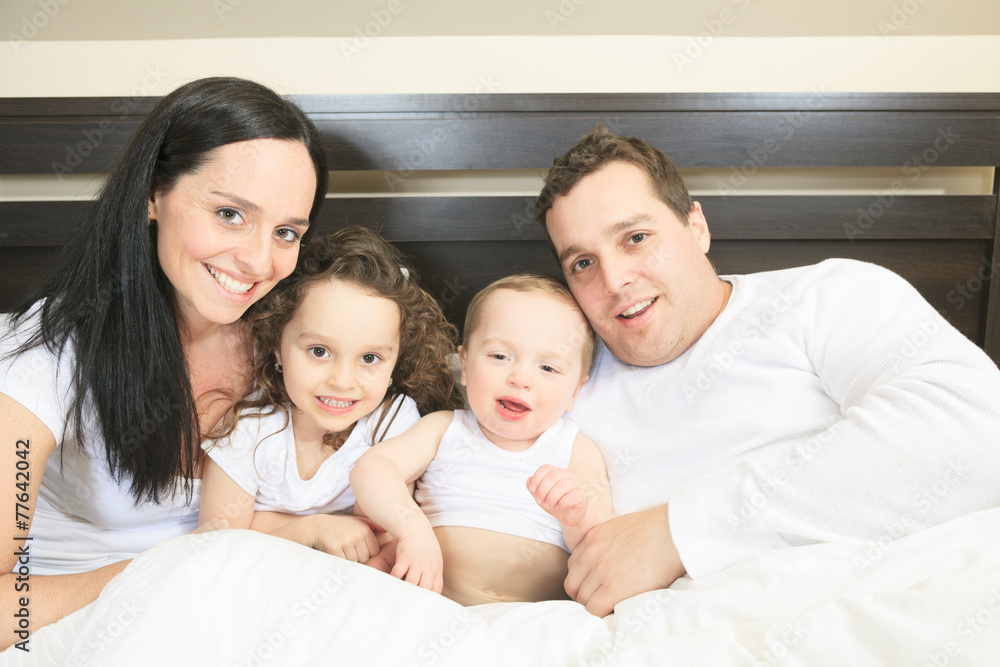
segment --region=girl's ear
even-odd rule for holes
[[[464,347],[461,344],[457,349],[461,367],[460,384],[463,386],[467,386],[466,375],[466,352]]]

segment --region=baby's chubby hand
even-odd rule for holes
[[[569,470],[549,465],[543,465],[537,469],[534,475],[527,480],[527,488],[538,505],[565,526],[573,526],[579,524],[585,517],[588,505],[588,496],[579,478]]]
[[[395,577],[429,590],[439,593],[443,591],[443,559],[440,546],[433,532],[428,530],[401,537],[396,541],[396,558],[390,574]]]

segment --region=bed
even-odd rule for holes
[[[355,223],[375,228],[413,257],[424,284],[458,324],[474,292],[498,276],[525,269],[559,275],[539,227],[531,219],[533,197],[525,194],[410,193],[407,181],[429,172],[541,170],[599,121],[624,134],[640,136],[666,151],[684,172],[706,172],[711,185],[698,194],[714,237],[710,258],[722,275],[802,265],[835,256],[879,263],[907,278],[958,329],[1000,362],[1000,292],[992,282],[1000,258],[997,234],[1000,154],[1000,94],[792,94],[307,96],[296,99],[318,123],[325,139],[334,182],[373,172],[386,183],[386,193],[338,193],[327,202],[320,221],[320,232]],[[877,542],[812,545],[763,554],[706,577],[681,579],[670,588],[626,600],[606,619],[595,618],[571,601],[465,608],[375,572],[268,536],[230,530],[176,538],[138,557],[92,605],[31,636],[31,653],[10,650],[0,655],[0,664],[316,664],[364,661],[380,665],[517,664],[539,665],[740,664],[934,665],[987,664],[1000,654],[1000,509],[981,511],[904,538],[889,532]],[[20,176],[100,174],[154,100],[141,98],[0,99],[0,174],[16,185]],[[42,278],[87,202],[25,196],[0,203],[0,311],[15,307]],[[882,170],[884,187],[868,193],[748,193],[743,184],[757,173],[791,174],[816,168]],[[985,186],[973,192],[928,191],[926,175],[942,170],[980,170]]]

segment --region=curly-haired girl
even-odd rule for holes
[[[233,528],[251,528],[277,535],[363,564],[378,552],[377,540],[367,520],[349,515],[355,502],[347,476],[357,459],[375,443],[403,432],[424,413],[461,406],[461,399],[446,359],[454,350],[457,333],[432,297],[419,287],[413,271],[392,245],[364,227],[349,227],[314,241],[303,253],[298,269],[249,314],[255,354],[256,392],[238,404],[203,446],[208,453],[203,474],[200,519],[226,519]]]

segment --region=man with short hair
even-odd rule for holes
[[[595,614],[606,615],[625,597],[667,586],[684,573],[698,577],[767,550],[818,542],[896,538],[976,510],[1000,505],[1000,371],[987,355],[944,320],[906,281],[883,267],[836,258],[812,266],[740,276],[717,276],[707,257],[711,235],[699,204],[692,201],[673,164],[663,153],[640,140],[622,138],[599,126],[554,163],[535,207],[570,288],[601,340],[591,375],[570,416],[600,447],[608,465],[616,517],[591,530],[571,558],[566,591]]]

